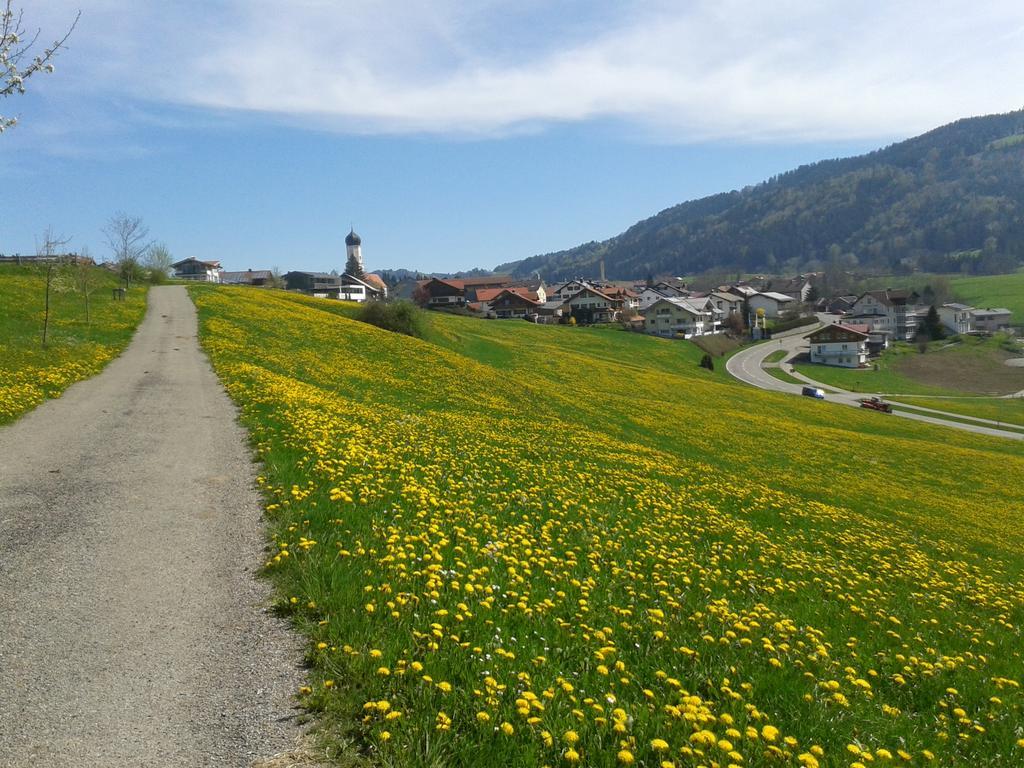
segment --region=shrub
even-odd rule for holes
[[[714,370],[714,364],[713,359],[711,355],[706,352],[702,357],[699,365],[702,367],[712,371]]]
[[[419,338],[423,337],[423,328],[422,311],[412,302],[405,299],[392,302],[369,301],[363,304],[354,317],[358,320],[373,325],[383,329]]]

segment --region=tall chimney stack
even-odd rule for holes
[[[606,282],[605,267],[605,263],[602,258],[600,261],[600,279],[602,283]]]

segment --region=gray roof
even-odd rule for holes
[[[770,291],[767,291],[756,294],[771,298],[778,302],[784,302],[795,301],[794,297],[781,293]]]
[[[963,304],[959,303],[947,303],[942,305],[943,308],[950,308],[957,311],[965,311],[975,309],[968,305]]]
[[[1008,315],[1012,314],[1010,310],[1006,308],[988,308],[984,309],[974,309],[972,313],[976,316]]]

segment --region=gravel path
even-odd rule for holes
[[[148,313],[129,348],[99,376],[78,384],[0,432],[0,766],[243,766],[293,746],[298,733],[290,694],[299,683],[297,640],[265,611],[269,588],[252,576],[263,560],[262,522],[250,454],[233,408],[197,344],[195,310],[182,286],[151,289]]]

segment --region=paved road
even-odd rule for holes
[[[147,315],[129,348],[99,376],[81,383],[0,431],[0,766],[132,766],[243,766],[293,745],[297,732],[289,697],[298,683],[297,646],[285,628],[266,613],[267,587],[252,576],[262,561],[261,519],[249,450],[230,403],[197,345],[195,311],[182,286],[153,288]]]
[[[804,337],[818,326],[808,326],[776,337],[771,341],[749,347],[733,355],[727,362],[727,371],[735,378],[762,389],[800,395],[803,385],[787,382],[774,377],[763,368],[765,358],[781,349],[787,352],[787,359],[808,349],[808,343]],[[1024,441],[1024,433],[995,427],[997,422],[985,419],[970,419],[971,423],[942,417],[946,414],[940,410],[909,405],[890,400],[895,409],[893,415],[971,432]],[[834,386],[818,383],[782,364],[789,374],[808,384],[831,390],[826,396],[827,401],[860,408],[859,398],[864,394],[838,390]],[[832,316],[820,315],[822,322],[832,322]],[[968,418],[963,416],[956,416],[957,420]]]

